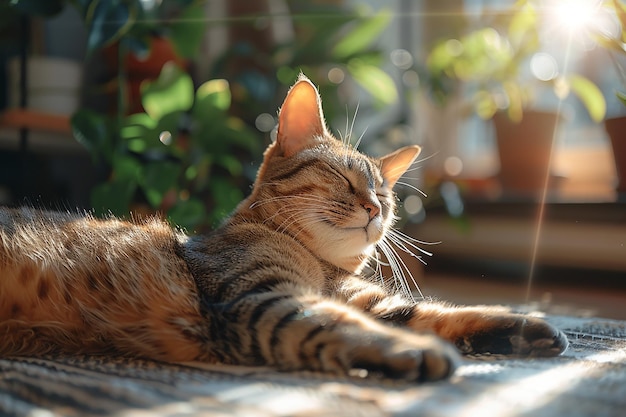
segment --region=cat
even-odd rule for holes
[[[380,283],[370,281],[360,275],[392,228],[395,218],[395,198],[392,187],[418,157],[419,146],[407,146],[379,159],[368,157],[328,133],[317,88],[302,74],[287,94],[278,115],[277,139],[267,148],[250,195],[243,200],[223,225],[208,235],[190,236],[157,218],[133,222],[116,218],[97,219],[88,214],[40,211],[32,208],[0,209],[0,357],[57,353],[121,355],[173,362],[202,361],[228,364],[271,367],[283,371],[307,370],[337,375],[363,375],[417,382],[440,380],[451,375],[459,362],[460,354],[486,353],[525,356],[558,356],[569,344],[562,332],[541,319],[515,314],[503,308],[482,306],[462,307],[430,300],[416,301]]]

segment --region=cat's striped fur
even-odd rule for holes
[[[454,370],[458,348],[463,352],[483,352],[530,355],[556,355],[568,345],[562,333],[540,320],[488,307],[455,307],[430,301],[417,302],[358,276],[393,223],[395,203],[391,188],[416,158],[419,147],[407,147],[380,159],[369,158],[332,137],[326,129],[316,88],[303,76],[290,91],[280,111],[277,139],[267,150],[251,195],[243,201],[224,225],[210,235],[189,237],[157,219],[134,223],[115,219],[98,220],[88,215],[46,212],[25,208],[0,210],[0,355],[39,355],[51,352],[122,354],[171,361],[217,361],[230,364],[265,365],[284,370],[309,370],[343,374],[362,368],[372,375],[417,381],[443,379]]]

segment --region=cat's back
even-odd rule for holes
[[[145,329],[163,328],[162,333],[167,333],[169,328],[175,332],[172,322],[182,320],[190,323],[198,319],[196,288],[185,263],[176,253],[176,247],[185,236],[176,232],[164,221],[153,219],[135,223],[114,218],[99,220],[88,214],[42,211],[30,208],[9,209],[0,207],[0,322],[4,327],[45,329],[78,338],[107,338],[107,333],[136,332]],[[163,351],[175,349],[165,340],[155,344]]]
[[[142,269],[150,268],[158,257],[170,262],[175,254],[173,248],[181,237],[172,230],[167,223],[155,218],[140,222],[129,222],[112,217],[107,219],[97,219],[87,213],[79,213],[47,211],[24,207],[15,209],[7,208],[0,208],[0,268],[4,274],[4,281],[8,280],[7,276],[13,276],[12,269],[24,271],[30,268],[62,277],[71,277],[87,270],[104,272],[103,269],[123,266],[115,261],[141,262]],[[16,274],[26,280],[28,274]]]

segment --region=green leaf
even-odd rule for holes
[[[120,155],[115,157],[113,161],[113,174],[117,182],[122,180],[137,183],[142,177],[142,166],[137,159],[127,155]]]
[[[243,170],[242,165],[238,158],[233,155],[227,154],[221,154],[216,160],[216,164],[220,165],[228,170],[229,174],[235,177],[241,175]]]
[[[616,52],[620,54],[625,54],[626,52],[625,44],[620,41],[616,39],[598,35],[592,37],[599,45],[608,50]]]
[[[229,214],[239,203],[243,197],[241,190],[225,178],[213,178],[209,185],[215,208],[213,214],[213,219],[216,220]]]
[[[463,45],[459,40],[453,39],[435,44],[428,56],[426,63],[429,70],[434,73],[438,74],[447,70],[451,65],[463,52]],[[452,46],[456,46],[456,48]]]
[[[615,12],[619,20],[621,27],[622,31],[621,38],[623,42],[626,41],[626,5],[622,4],[619,0],[612,0],[612,4],[615,9]]]
[[[498,109],[494,99],[492,95],[485,91],[481,90],[474,95],[473,101],[477,115],[484,120],[492,118]]]
[[[167,192],[171,189],[176,187],[181,169],[179,165],[173,162],[161,161],[159,162],[152,162],[145,165],[143,178],[141,182],[141,186],[150,204],[153,208],[158,208]]]
[[[197,17],[204,16],[204,8],[202,4],[198,3],[184,9],[177,19],[174,19],[169,26],[170,30],[170,39],[177,53],[184,58],[192,58],[196,56],[202,42],[206,27],[206,19]]]
[[[203,203],[199,200],[193,197],[186,200],[179,200],[167,213],[169,219],[172,223],[185,229],[192,230],[203,222],[206,216],[206,209]]]
[[[110,138],[111,134],[106,116],[90,110],[83,109],[78,111],[72,116],[70,121],[74,137],[80,143],[96,158],[103,157],[105,160],[110,161],[111,155],[111,147]]]
[[[119,39],[130,30],[136,19],[137,12],[136,3],[122,0],[94,0],[90,2],[85,11],[85,23],[88,29],[87,50],[90,53],[105,45],[109,44]]]
[[[523,119],[524,97],[523,92],[518,84],[512,81],[508,81],[503,83],[503,88],[508,98],[509,104],[507,113],[509,117],[513,122],[518,123]]]
[[[571,89],[584,104],[592,120],[596,122],[599,122],[603,120],[606,113],[606,101],[600,89],[590,80],[580,75],[571,75],[566,77]]]
[[[125,140],[138,139],[136,138],[142,139],[148,136],[154,135],[154,132],[157,127],[157,123],[146,113],[138,113],[127,116],[120,130],[120,137]]]
[[[626,106],[626,93],[620,91],[616,91],[616,93],[615,93],[618,99]]]
[[[381,33],[388,25],[391,19],[392,15],[389,10],[382,10],[372,17],[364,18],[354,26],[354,28],[348,33],[336,44],[332,50],[332,55],[337,59],[342,59],[362,51],[368,47]]]
[[[155,120],[159,120],[164,115],[177,111],[186,111],[190,109],[193,104],[194,96],[193,82],[190,76],[179,68],[174,62],[168,62],[163,67],[159,76],[155,81],[142,83],[141,89],[143,106],[149,116]]]
[[[509,41],[516,47],[524,43],[524,40],[535,32],[537,23],[537,12],[531,4],[524,2],[524,4],[518,7],[511,20],[508,29]]]
[[[213,107],[220,110],[224,111],[228,110],[231,104],[231,94],[228,81],[224,79],[213,79],[215,80],[210,80],[202,84],[198,89],[196,93],[196,105],[200,114],[197,116],[202,117],[202,111],[209,111],[209,107]]]
[[[173,144],[176,144],[176,140],[183,116],[183,112],[174,112],[165,115],[160,119],[156,127],[150,132],[149,136],[144,138],[150,148],[157,148],[162,150],[167,149],[173,151],[175,147],[165,145],[160,140],[160,134],[166,131],[173,135]]]
[[[110,212],[117,216],[124,216],[128,214],[131,201],[137,186],[136,182],[130,181],[114,181],[100,184],[93,189],[91,195],[91,203],[99,216]]]
[[[378,67],[362,63],[360,60],[353,59],[348,64],[347,68],[354,79],[380,103],[386,105],[393,104],[398,99],[398,95],[395,84],[389,75]]]

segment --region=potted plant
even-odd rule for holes
[[[159,76],[161,69],[166,62],[173,61],[183,68],[187,68],[189,59],[197,53],[206,27],[205,20],[196,18],[204,15],[204,0],[173,0],[154,2],[147,2],[139,0],[69,0],[83,17],[88,32],[87,41],[87,55],[92,56],[97,52],[101,52],[108,70],[109,81],[105,86],[119,98],[116,106],[124,113],[141,112],[140,84],[144,80],[154,80]]]
[[[161,213],[177,225],[193,230],[209,227],[228,214],[243,197],[241,189],[252,180],[254,173],[249,170],[246,163],[259,153],[262,145],[241,120],[227,114],[232,100],[227,80],[214,79],[203,83],[195,90],[190,76],[172,62],[165,64],[158,79],[142,84],[141,98],[145,111],[123,117],[120,121],[104,114],[82,109],[71,118],[76,138],[88,148],[95,159],[100,159],[109,171],[105,181],[92,191],[92,205],[98,214],[109,212],[125,217],[131,210],[135,213]]]
[[[623,88],[626,88],[626,71],[619,60],[626,58],[626,5],[620,0],[605,0],[590,11],[594,12],[585,23],[595,25],[592,29],[599,44],[605,48],[611,59]],[[609,117],[604,121],[606,131],[611,143],[615,164],[617,177],[616,190],[618,194],[618,199],[622,200],[626,194],[626,116]],[[614,33],[609,32],[598,26],[594,19],[597,17],[602,18],[602,14],[608,12],[620,25]],[[622,105],[626,107],[626,92],[616,90],[615,96]]]
[[[560,117],[556,114],[532,109],[533,96],[539,91],[550,89],[562,100],[571,90],[583,102],[593,120],[598,121],[604,117],[606,104],[601,92],[593,83],[583,76],[575,74],[559,75],[556,70],[549,73],[529,74],[524,71],[533,60],[541,59],[539,29],[541,20],[532,1],[520,0],[513,7],[493,14],[490,24],[475,30],[457,39],[442,40],[431,50],[426,63],[426,77],[433,96],[441,100],[446,98],[452,81],[461,82],[466,94],[470,96],[468,107],[484,120],[492,120],[496,133],[500,163],[499,179],[505,191],[525,194],[542,188],[547,174],[554,133]]]

